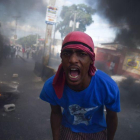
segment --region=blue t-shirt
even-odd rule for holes
[[[109,109],[115,112],[119,112],[120,110],[120,99],[119,90],[117,85],[108,75],[103,72],[99,70],[97,70],[94,76],[92,76],[90,84],[87,88],[82,91],[78,92],[74,91],[71,89],[66,85],[65,84],[63,95],[61,99],[58,99],[56,95],[52,84],[54,77],[55,76],[53,76],[46,81],[40,95],[40,98],[45,101],[48,102],[53,105],[58,105],[62,107],[63,109],[63,114],[62,123],[65,127],[69,127],[73,132],[94,133],[99,132],[107,128],[105,117],[104,114],[104,105]]]

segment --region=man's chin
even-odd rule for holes
[[[67,84],[71,86],[76,86],[80,84],[80,82],[81,84],[80,79],[76,80],[67,80]]]

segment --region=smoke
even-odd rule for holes
[[[1,31],[0,34],[0,67],[1,65],[3,54],[3,36],[1,35]]]
[[[120,93],[122,105],[125,106],[130,107],[139,106],[140,101],[139,103],[140,95],[139,93],[140,89],[140,85],[139,87],[140,82],[139,84],[140,81],[137,80],[131,77],[128,77],[128,78],[122,81],[122,83],[121,81],[119,85],[120,91],[121,95]]]
[[[22,20],[23,19],[27,17],[30,16],[36,12],[37,12],[45,16],[46,12],[46,9],[47,3],[44,2],[46,1],[40,0],[8,0],[4,1],[6,0],[1,0],[0,4],[1,10],[2,13],[0,13],[4,15],[3,16],[7,15],[8,16],[12,16],[16,15],[21,16]]]
[[[41,28],[42,31],[45,27],[45,20],[47,4],[47,0],[0,0],[0,21],[2,25],[1,27],[5,33],[3,33],[7,36],[11,36],[11,34],[15,34],[14,32],[16,24],[16,18],[17,20],[18,26],[18,30],[22,31],[21,32],[20,34],[24,34],[26,32],[21,30],[23,29],[23,28],[29,25],[33,28]],[[31,31],[30,31],[28,32],[33,32]],[[14,31],[11,31],[12,30]]]
[[[138,0],[133,1],[131,0],[94,0],[86,0],[87,3],[91,5],[96,6],[98,14],[105,17],[109,20],[110,23],[114,25],[115,26],[113,27],[118,29],[117,35],[115,41],[117,41],[129,47],[135,47],[139,45],[140,45],[140,27],[139,29],[140,21],[140,17],[139,19],[140,11],[140,1]]]
[[[110,74],[109,68],[108,67],[106,63],[104,62],[99,61],[95,61],[95,64],[96,68],[101,70],[108,74]]]

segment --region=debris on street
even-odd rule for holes
[[[13,77],[18,77],[18,74],[13,74]]]
[[[15,104],[6,104],[8,105],[4,105],[4,110],[7,112],[15,110]]]

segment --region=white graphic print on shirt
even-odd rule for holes
[[[84,123],[85,125],[89,125],[90,119],[91,121],[92,115],[91,114],[87,116],[85,116],[86,112],[87,114],[88,112],[93,110],[97,108],[98,106],[90,108],[83,108],[76,104],[72,104],[74,105],[70,105],[69,108],[70,114],[74,116],[74,120],[73,125],[78,125],[76,124]]]

